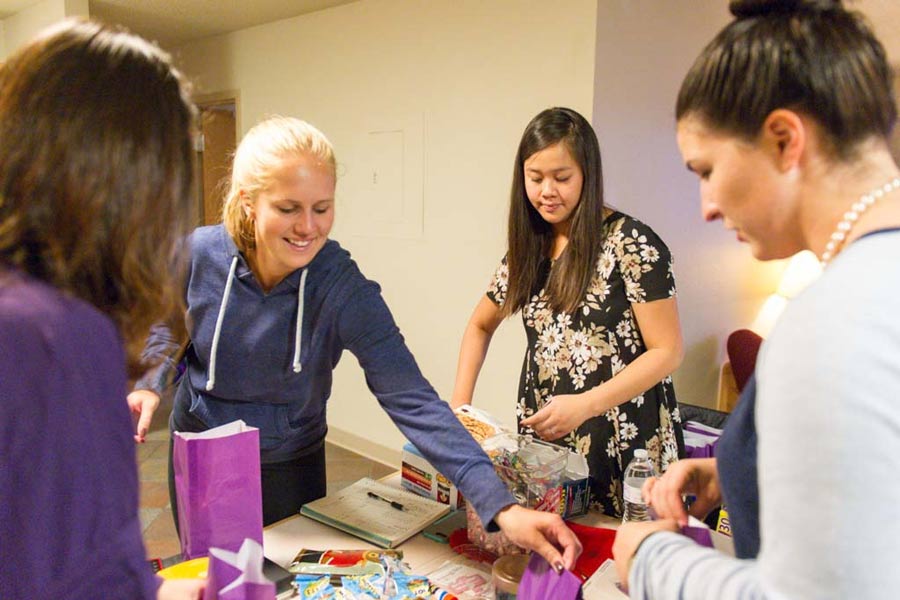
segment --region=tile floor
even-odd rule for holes
[[[148,557],[155,558],[165,558],[180,552],[179,542],[173,522],[167,484],[167,459],[169,436],[165,418],[161,414],[159,419],[154,419],[154,423],[145,443],[138,446],[137,451],[141,490],[140,513],[143,535]],[[381,478],[398,468],[382,464],[330,443],[326,443],[327,483],[329,493],[350,484],[363,477]],[[160,414],[169,412],[160,407]]]

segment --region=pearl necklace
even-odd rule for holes
[[[831,236],[820,259],[820,263],[824,268],[839,251],[847,236],[861,215],[865,211],[880,198],[900,187],[900,177],[896,177],[889,182],[861,196],[857,201],[853,203],[848,211],[844,213],[843,218],[838,224]]]

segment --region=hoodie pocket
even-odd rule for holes
[[[243,420],[247,425],[258,428],[260,436],[260,450],[264,452],[276,450],[284,444],[287,438],[288,405],[263,404],[240,402],[232,402],[209,398],[199,394],[193,400],[190,413],[203,421],[207,426],[211,428],[230,423],[236,420]]]

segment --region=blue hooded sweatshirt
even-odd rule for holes
[[[186,369],[174,397],[173,424],[175,431],[200,431],[240,419],[259,429],[262,463],[285,462],[321,448],[327,431],[326,406],[331,393],[333,372],[346,348],[355,355],[365,373],[367,385],[400,430],[438,470],[454,482],[473,505],[484,523],[490,523],[500,510],[516,502],[495,473],[492,463],[420,372],[381,295],[379,285],[365,278],[349,255],[337,242],[329,239],[307,267],[291,273],[266,294],[223,225],[198,228],[190,238],[191,258],[187,284],[187,326],[191,342],[185,355]],[[155,328],[147,347],[147,356],[171,355],[174,347],[170,333],[162,327]],[[151,389],[160,393],[174,366],[170,360],[138,382],[135,389]]]

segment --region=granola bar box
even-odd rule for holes
[[[402,447],[401,458],[401,487],[423,496],[431,498],[457,509],[465,508],[465,500],[456,487],[427,461],[413,444],[408,442]]]

